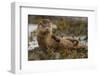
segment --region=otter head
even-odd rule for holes
[[[52,33],[52,24],[50,20],[48,19],[43,19],[39,22],[38,27],[39,34],[40,33],[43,35],[47,35]]]

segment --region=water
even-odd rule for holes
[[[31,36],[31,32],[35,31],[37,28],[37,24],[29,24],[28,27],[29,25],[28,30],[28,36]]]
[[[29,24],[28,27],[29,25],[28,30],[28,34],[29,38],[32,37],[32,41],[29,41],[28,51],[29,49],[29,51],[35,48],[36,47],[38,47],[38,43],[36,39],[36,36],[31,36],[31,34],[32,32],[37,30],[37,24]]]
[[[38,47],[38,43],[36,39],[36,37],[34,37],[34,40],[30,42],[29,41],[29,45],[28,49],[29,51],[35,48],[36,47]]]

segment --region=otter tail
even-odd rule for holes
[[[75,45],[73,46],[77,46],[79,43],[79,41],[75,39],[66,39],[69,40]]]

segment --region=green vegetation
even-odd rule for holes
[[[38,24],[41,20],[42,19],[46,18],[51,20],[51,22],[52,22],[57,26],[56,33],[57,35],[61,35],[74,36],[81,36],[86,35],[87,37],[88,25],[88,18],[86,17],[78,17],[64,16],[44,16],[36,15],[38,16],[29,15],[28,19],[28,23],[31,24]]]

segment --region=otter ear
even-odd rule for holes
[[[41,20],[38,24],[38,28],[41,27],[42,27],[42,23]]]
[[[38,25],[42,25],[42,22],[39,22]]]

